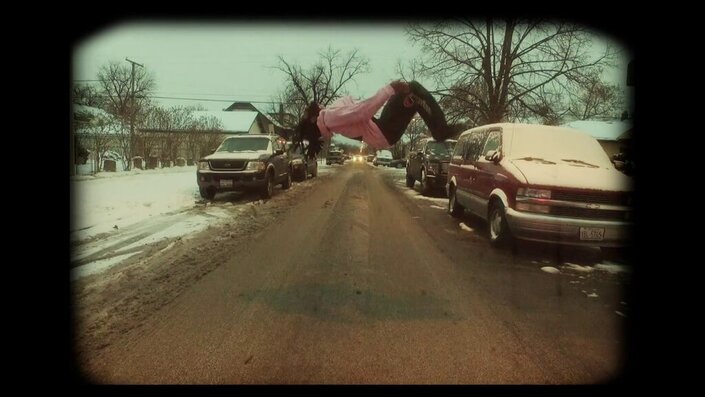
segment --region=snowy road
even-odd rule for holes
[[[629,280],[626,266],[604,261],[599,250],[523,243],[515,253],[490,248],[484,225],[471,217],[451,218],[444,210],[447,200],[441,196],[428,198],[404,187],[404,171],[352,163],[300,184],[260,205],[223,199],[210,206],[196,206],[155,223],[137,224],[111,246],[85,247],[82,259],[85,263],[108,253],[133,254],[118,266],[77,279],[73,282],[77,319],[78,365],[97,383],[590,383],[604,381],[619,375],[624,356],[624,320],[630,313],[623,289]],[[177,225],[195,217],[209,219],[205,229],[145,244],[138,254],[133,236],[169,234],[167,225]]]
[[[201,231],[247,212],[248,207],[262,203],[257,194],[233,192],[219,193],[212,202],[207,202],[199,196],[194,167],[175,167],[145,171],[141,170],[113,173],[101,173],[94,177],[84,176],[74,178],[71,183],[72,197],[72,222],[70,234],[72,245],[72,280],[101,272],[134,255],[149,252],[166,247],[177,239],[187,238]],[[319,175],[325,175],[337,169],[319,164]],[[306,188],[311,185],[295,183],[293,188]],[[280,195],[282,191],[278,186],[274,191]]]

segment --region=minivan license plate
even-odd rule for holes
[[[221,179],[220,182],[220,187],[232,187],[233,185],[233,181],[230,179]]]
[[[597,241],[602,241],[604,238],[604,228],[581,227],[580,230],[580,240]]]

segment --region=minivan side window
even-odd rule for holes
[[[467,145],[466,143],[467,148],[465,152],[464,159],[467,162],[472,162],[476,161],[479,157],[484,143],[484,139],[488,133],[485,131],[475,131],[470,134],[468,140]]]
[[[489,151],[494,150],[498,150],[501,145],[501,131],[496,130],[490,132],[485,145],[484,149],[481,154],[481,157],[484,157]]]
[[[455,146],[453,154],[453,160],[461,160],[464,156],[464,150],[468,135],[467,135],[460,137]]]

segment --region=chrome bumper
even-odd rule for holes
[[[571,218],[522,212],[507,207],[505,214],[507,222],[513,235],[517,238],[527,240],[557,243],[561,244],[610,247],[624,246],[629,244],[632,223],[623,221],[599,220]],[[580,240],[580,227],[599,228],[604,228],[603,241]]]

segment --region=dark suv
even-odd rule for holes
[[[336,163],[340,164],[344,164],[345,158],[344,160],[343,152],[338,150],[330,150],[327,155],[326,158],[326,164],[329,165]]]
[[[262,198],[271,198],[274,184],[281,184],[283,189],[288,189],[291,185],[291,177],[288,158],[285,153],[285,143],[279,136],[255,135],[240,135],[226,138],[214,153],[199,160],[197,174],[197,181],[202,198],[212,199],[217,192],[249,190],[258,190]]]
[[[443,142],[438,142],[432,138],[425,138],[417,142],[411,149],[407,163],[406,174],[406,183],[407,187],[413,188],[416,181],[420,181],[421,193],[425,195],[430,194],[432,190],[445,189],[449,164],[456,142],[455,140],[447,140]]]
[[[291,171],[292,178],[298,181],[302,181],[307,179],[308,175],[312,177],[317,177],[317,158],[307,158],[303,152],[303,146],[300,145],[294,146],[291,142],[287,142],[289,163]]]

